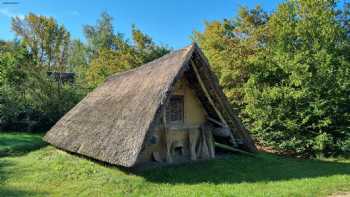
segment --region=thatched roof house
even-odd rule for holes
[[[232,109],[220,87],[217,79],[211,70],[207,60],[197,45],[194,44],[183,49],[171,53],[135,69],[111,76],[101,85],[89,94],[60,120],[56,124],[45,136],[44,140],[58,148],[83,155],[112,164],[129,167],[150,161],[159,162],[175,162],[189,159],[194,160],[202,158],[211,158],[215,156],[215,141],[249,151],[255,151],[256,148],[251,138]]]

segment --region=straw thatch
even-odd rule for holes
[[[196,44],[169,54],[135,69],[109,77],[106,82],[89,94],[60,120],[56,124],[45,136],[44,140],[57,147],[68,151],[84,155],[99,160],[110,163],[128,167],[133,166],[136,162],[147,132],[152,126],[165,103],[173,88],[174,83],[180,78],[185,75],[192,79],[193,84],[193,88],[197,88],[196,94],[206,107],[206,109],[215,119],[217,116],[214,110],[210,105],[194,76],[191,64],[196,64],[203,81],[208,90],[217,109],[219,109],[228,124],[232,129],[235,136],[242,141],[241,147],[246,150],[255,151],[255,145],[245,129],[235,115],[222,91],[219,86],[216,78],[210,70],[209,65],[203,54]]]

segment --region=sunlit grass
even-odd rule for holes
[[[255,157],[249,157],[241,155],[234,155],[209,161],[199,162],[191,164],[150,169],[142,172],[133,172],[99,163],[58,150],[50,146],[44,147],[39,135],[29,138],[26,134],[0,134],[0,150],[5,150],[7,145],[11,150],[17,150],[15,155],[0,156],[0,196],[325,196],[338,191],[350,191],[350,165],[347,160],[340,162],[333,161],[305,160],[286,158],[273,155],[260,153]],[[18,139],[29,139],[26,143],[41,144],[41,146],[36,146],[37,150],[33,150],[33,146],[28,145],[32,152],[25,151],[21,155],[19,150],[25,150],[23,145],[24,141]],[[16,149],[17,141],[21,148]]]

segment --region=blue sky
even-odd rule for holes
[[[205,21],[220,20],[226,18],[230,18],[236,15],[237,11],[240,6],[253,7],[258,4],[268,11],[275,9],[277,4],[283,0],[188,0],[126,0],[122,1],[118,0],[94,0],[30,0],[0,0],[0,39],[13,39],[15,35],[11,31],[11,17],[16,16],[22,17],[29,12],[49,16],[53,16],[60,24],[64,24],[71,34],[73,38],[79,38],[83,40],[82,26],[86,24],[94,25],[101,12],[106,10],[114,19],[114,27],[116,32],[124,33],[129,39],[130,35],[131,25],[134,24],[143,31],[152,37],[158,44],[165,44],[176,49],[188,45],[191,41],[189,37],[194,30],[203,30]],[[4,2],[18,2],[18,4],[9,4]]]

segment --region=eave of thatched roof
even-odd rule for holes
[[[219,110],[223,112],[228,125],[235,130],[237,130],[236,135],[243,139],[244,143],[243,148],[249,150],[255,150],[255,146],[250,137],[233,112],[220,88],[214,75],[210,70],[209,65],[203,54],[196,44],[171,53],[135,69],[111,76],[104,83],[89,94],[50,129],[43,139],[56,147],[69,151],[84,155],[99,160],[113,164],[129,167],[134,165],[141,149],[145,137],[155,118],[157,113],[166,101],[174,83],[179,78],[190,68],[190,61],[196,61],[198,65],[201,65],[200,72],[213,97]]]

